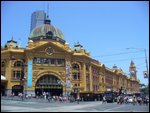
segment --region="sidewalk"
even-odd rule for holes
[[[21,99],[23,98],[17,96],[11,97],[5,96],[1,96],[1,100],[8,100],[15,101],[19,101],[32,102],[47,102],[49,101],[42,98],[25,98]]]
[[[46,98],[46,100],[42,98],[32,98],[34,97],[30,98],[26,99],[27,98],[23,98],[23,101],[21,97],[15,96],[13,97],[1,96],[1,100],[7,100],[12,101],[16,101],[29,102],[35,102],[40,103],[38,102],[43,103],[54,103],[61,104],[66,103],[71,104],[75,103],[73,104],[77,104],[77,101],[72,102],[68,101],[62,101],[64,102],[56,101],[51,101],[49,102]],[[82,104],[93,103],[97,102],[95,103],[102,103],[102,101],[81,101],[80,100],[79,105]]]

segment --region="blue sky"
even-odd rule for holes
[[[129,50],[125,49],[130,47],[135,48],[141,48],[146,49],[148,61],[149,63],[149,2],[143,1],[139,2],[131,2],[127,1],[123,2],[113,2],[109,1],[105,2],[95,1],[94,2],[90,1],[85,2],[83,1],[67,1],[63,2],[59,1],[50,1],[49,4],[49,16],[53,25],[60,29],[64,34],[66,40],[70,45],[71,48],[78,40],[82,46],[86,49],[86,51],[90,52],[92,58],[94,58],[104,64],[110,68],[115,64],[117,67],[122,69],[125,73],[129,73],[129,66],[132,59],[137,67],[137,78],[140,79],[141,83],[147,84],[148,80],[143,78],[143,73],[146,69],[145,58],[144,51],[140,51],[136,49],[131,49]],[[4,1],[6,2],[1,2],[1,44],[3,47],[5,43],[12,38],[20,43],[21,47],[26,47],[26,46],[30,32],[31,16],[32,13],[37,10],[46,10],[47,2],[42,1],[34,2],[36,1],[29,2],[23,1],[25,2]]]

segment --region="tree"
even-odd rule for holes
[[[145,94],[149,94],[149,85],[146,86],[145,84],[145,87],[141,87],[140,90],[140,92],[143,92]]]

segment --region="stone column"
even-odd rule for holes
[[[85,63],[82,63],[83,67],[82,74],[83,80],[83,84],[84,90],[82,91],[86,91],[87,90],[86,85],[86,67]]]
[[[13,60],[12,62],[11,58],[8,58],[6,62],[7,63],[6,66],[5,77],[7,78],[8,82],[7,84],[9,85],[6,85],[6,92],[7,96],[9,94],[11,94],[12,90],[12,86],[15,84],[11,83],[12,75],[13,75],[12,66],[11,65],[13,64]]]
[[[89,67],[90,80],[90,91],[93,91],[93,82],[92,73],[91,64]]]

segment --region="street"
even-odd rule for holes
[[[124,104],[120,105],[116,103],[102,103],[101,101],[85,102],[80,102],[78,105],[77,102],[72,103],[66,102],[49,102],[45,100],[41,101],[30,101],[12,100],[8,100],[2,99],[1,102],[1,112],[72,112],[70,111],[75,112],[112,112],[110,111],[115,112],[149,112],[149,104],[148,106],[144,105],[140,105]]]

